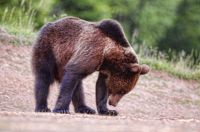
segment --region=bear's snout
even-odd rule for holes
[[[121,95],[115,94],[117,95],[110,95],[109,98],[109,103],[108,101],[109,105],[116,107],[118,103],[122,97],[122,95]]]

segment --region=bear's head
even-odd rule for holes
[[[132,64],[129,64],[128,69],[129,69],[128,74],[120,73],[110,73],[110,74],[107,78],[106,83],[109,93],[109,105],[116,106],[120,100],[123,96],[131,91],[135,86],[138,80],[140,75],[143,75],[148,73],[150,69],[147,65],[140,65],[136,63],[134,64],[130,63]]]
[[[104,59],[101,68],[101,73],[106,75],[106,86],[108,90],[109,94],[109,104],[115,106],[116,106],[120,99],[134,88],[138,80],[140,75],[143,75],[149,72],[149,67],[146,65],[139,65],[138,59],[136,54],[135,52],[126,38],[123,29],[120,24],[120,23],[114,20],[104,20],[99,23],[98,24],[97,26],[105,36],[104,35],[104,39],[105,47],[103,52],[104,56]]]

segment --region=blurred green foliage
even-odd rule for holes
[[[3,24],[14,26],[16,27],[22,25],[22,28],[30,28],[37,29],[41,27],[45,22],[47,22],[50,17],[49,15],[49,11],[50,11],[53,5],[54,1],[48,0],[1,0],[0,3],[0,23]]]
[[[200,1],[194,0],[182,0],[182,1],[177,8],[177,13],[176,11],[177,16],[172,27],[167,29],[167,33],[161,38],[159,43],[157,43],[159,48],[160,49],[165,51],[170,48],[171,49],[179,52],[183,50],[184,52],[185,50],[186,54],[192,54],[192,55],[194,59],[194,63],[199,63],[200,61]]]
[[[182,52],[185,56],[192,55],[194,60],[194,63],[197,64],[200,62],[200,0],[168,0],[166,1],[158,0],[92,0],[0,0],[0,25],[4,24],[10,25],[14,27],[25,28],[33,30],[38,30],[42,25],[48,21],[52,21],[61,17],[70,15],[79,17],[86,20],[91,21],[96,21],[107,18],[112,18],[118,20],[123,26],[125,30],[126,35],[134,47],[135,45],[136,50],[141,48],[136,48],[145,45],[148,47],[153,47],[164,52],[168,54],[168,59],[173,59],[176,57],[175,53]]]

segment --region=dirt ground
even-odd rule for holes
[[[133,91],[123,98],[116,108],[110,107],[110,109],[115,109],[119,111],[119,116],[114,117],[94,115],[76,114],[73,111],[73,107],[70,108],[71,114],[67,115],[48,113],[34,113],[33,82],[33,76],[31,72],[30,62],[31,54],[31,46],[16,46],[0,44],[0,131],[21,131],[25,132],[32,131],[40,131],[42,132],[47,131],[51,132],[56,131],[114,131],[141,131],[147,132],[151,131],[166,132],[168,131],[173,132],[191,131],[198,132],[200,131],[200,86],[199,82],[182,80],[171,76],[165,73],[157,71],[152,71],[147,75],[141,77],[136,87]],[[98,73],[95,73],[84,80],[85,92],[87,103],[90,106],[96,109],[95,104],[95,84]],[[50,108],[53,109],[59,89],[59,84],[54,84],[51,88],[51,93],[49,99]]]

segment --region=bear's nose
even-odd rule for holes
[[[110,95],[109,98],[109,103],[108,101],[109,105],[110,105],[114,106],[115,108],[122,97],[122,95],[116,94],[114,95]]]
[[[109,99],[109,105],[116,107],[118,105],[116,104],[115,104],[111,101]]]

